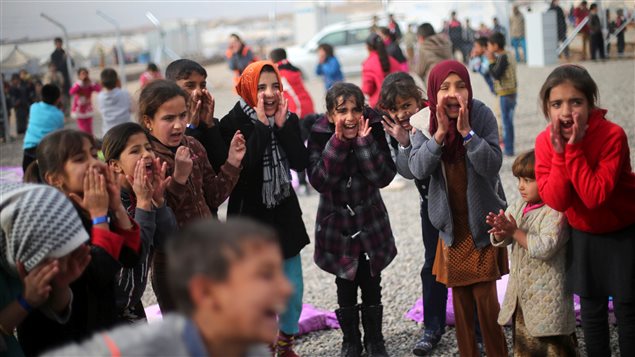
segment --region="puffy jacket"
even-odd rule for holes
[[[291,64],[286,60],[284,60],[277,63],[279,72],[282,78],[284,91],[283,93],[289,104],[289,111],[297,114],[300,119],[315,112],[313,102],[310,95],[304,85],[302,78],[302,72],[296,67]]]
[[[376,52],[373,51],[362,65],[362,91],[369,96],[369,105],[374,108],[378,101],[381,88],[384,79],[388,74],[399,71],[401,66],[394,58],[388,56],[390,67],[388,72],[384,72],[382,68],[379,56]]]

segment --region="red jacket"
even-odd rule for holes
[[[555,154],[551,143],[549,127],[537,136],[535,148],[536,156],[535,172],[540,195],[543,201],[554,209],[565,213],[571,226],[578,230],[596,234],[602,234],[617,231],[635,223],[635,176],[630,165],[630,154],[626,134],[621,127],[605,119],[606,110],[596,109],[591,111],[586,134],[580,143],[566,145],[564,154]]]
[[[389,56],[390,68],[388,72],[384,74],[378,54],[373,51],[365,61],[362,68],[362,88],[363,93],[369,96],[369,105],[374,108],[378,101],[382,83],[386,75],[390,73],[397,72],[400,70],[400,64],[393,58]]]
[[[288,111],[295,113],[301,119],[306,116],[314,113],[314,106],[310,95],[304,85],[302,78],[302,72],[296,67],[290,64],[286,59],[277,63],[279,72],[283,80],[284,97],[288,100],[289,106]]]

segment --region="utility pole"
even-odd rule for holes
[[[121,81],[122,88],[126,88],[127,80],[125,70],[125,61],[119,23],[113,18],[107,15],[103,12],[97,9],[97,15],[101,17],[106,21],[110,23],[114,26],[116,30],[117,46],[117,57],[119,65],[119,69]]]

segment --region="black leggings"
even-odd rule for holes
[[[358,286],[361,290],[362,303],[366,306],[375,306],[381,304],[381,275],[371,277],[369,261],[366,259],[365,255],[361,255],[359,259],[359,263],[356,276],[353,281],[348,280],[337,277],[336,279],[338,304],[340,308],[351,307],[357,305],[357,292]]]
[[[588,357],[603,356],[611,356],[608,316],[608,297],[580,297],[582,324],[587,353]],[[635,356],[635,302],[631,301],[625,302],[613,299],[613,304],[618,327],[618,338],[620,351],[622,356]]]

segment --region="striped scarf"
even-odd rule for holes
[[[278,145],[278,141],[272,129],[271,131],[271,141],[269,146],[267,147],[263,156],[263,180],[262,195],[263,203],[268,208],[272,208],[278,205],[284,199],[290,196],[291,184],[291,180],[288,161],[282,147]],[[246,115],[256,124],[259,120],[255,110],[242,99],[240,101],[241,107]],[[274,117],[268,117],[270,127],[274,126]],[[289,116],[289,112],[287,112],[287,120]]]

